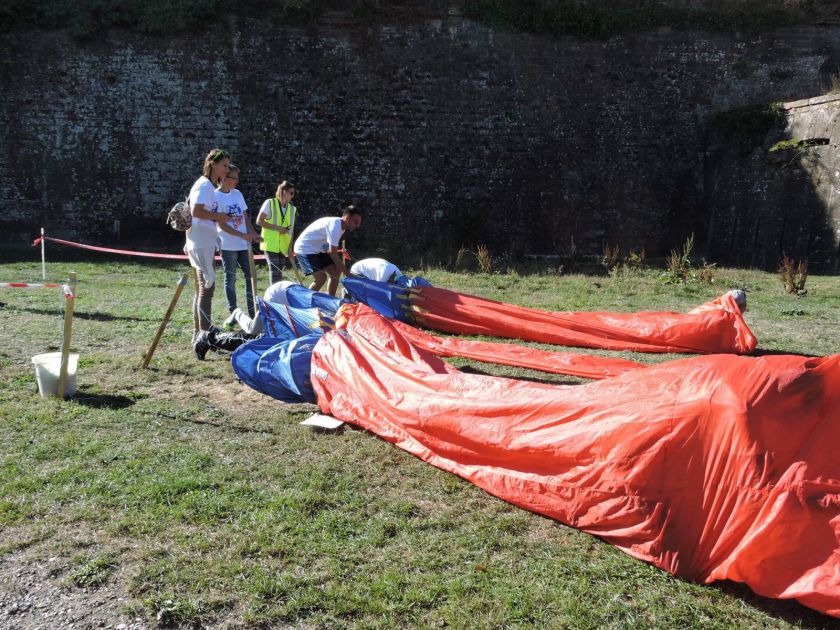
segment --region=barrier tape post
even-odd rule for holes
[[[258,314],[258,303],[256,274],[256,270],[253,249],[249,243],[248,251],[250,274],[251,289],[253,301],[253,305],[255,316]]]
[[[70,272],[69,276],[70,278],[68,285],[64,287],[65,305],[66,303],[64,322],[64,335],[62,347],[60,372],[58,386],[56,394],[59,397],[66,398],[65,390],[66,386],[69,360],[75,297],[75,291],[77,284],[77,272]]]
[[[187,278],[188,274],[184,271],[179,278],[175,292],[158,330],[149,349],[145,354],[140,368],[145,370],[148,366],[166,327],[178,302],[184,287],[188,282]]]
[[[41,240],[41,251],[42,273],[42,280],[46,280],[45,259],[45,249],[44,228],[42,227],[40,228]]]

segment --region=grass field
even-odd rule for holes
[[[833,620],[794,603],[766,600],[735,584],[704,586],[687,583],[631,558],[592,537],[504,503],[456,477],[433,468],[365,432],[349,428],[336,434],[315,433],[297,425],[317,407],[281,404],[239,384],[224,356],[211,354],[202,364],[191,355],[188,287],[148,370],[137,369],[172,295],[181,266],[95,260],[49,264],[47,280],[63,280],[72,269],[80,275],[72,346],[80,355],[77,396],[68,402],[38,397],[31,356],[61,349],[63,301],[56,290],[1,290],[0,379],[0,556],[23,562],[52,557],[53,575],[69,593],[110,589],[124,598],[123,611],[161,625],[230,627],[275,626],[332,627],[779,628],[832,626]],[[716,270],[716,285],[667,285],[654,270],[625,277],[544,274],[454,274],[438,270],[423,270],[434,284],[501,300],[553,310],[687,310],[735,285],[749,288],[748,322],[759,339],[759,352],[840,353],[840,277],[810,277],[803,298],[785,294],[777,276],[753,270]],[[0,264],[0,281],[40,281],[39,263],[8,261]],[[494,374],[568,382],[569,378],[461,361],[455,364]],[[665,361],[671,357],[621,353],[639,361]],[[219,320],[226,310],[221,289],[213,306]]]

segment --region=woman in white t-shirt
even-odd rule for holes
[[[218,223],[222,264],[224,275],[224,286],[229,313],[233,313],[237,307],[236,282],[237,267],[242,269],[246,288],[246,307],[250,316],[254,318],[254,299],[251,280],[249,252],[251,242],[262,240],[252,225],[247,211],[248,207],[241,192],[237,188],[240,171],[239,167],[231,164],[228,172],[215,193],[220,212],[224,212],[228,217],[227,223]]]
[[[199,332],[209,330],[211,326],[211,309],[216,277],[214,259],[217,237],[217,224],[227,222],[228,216],[223,212],[219,212],[215,194],[216,185],[227,175],[230,163],[230,153],[220,149],[212,149],[204,160],[203,175],[196,180],[190,191],[189,197],[192,219],[192,224],[186,235],[186,245],[185,249],[195,273],[196,287],[193,301],[194,345]]]

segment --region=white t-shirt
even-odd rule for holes
[[[366,258],[354,263],[350,269],[352,274],[364,276],[369,279],[381,282],[388,282],[394,274],[398,275],[402,275],[399,269],[392,263],[384,259],[378,258]]]
[[[204,247],[215,246],[217,238],[217,226],[215,221],[193,217],[191,226],[187,233],[187,246]],[[218,206],[215,195],[215,187],[207,177],[201,176],[193,185],[189,194],[189,199],[191,208],[199,204],[203,205],[206,211],[215,212]]]
[[[288,305],[288,300],[286,296],[286,293],[289,287],[297,285],[297,283],[289,281],[279,281],[269,286],[265,291],[263,297],[264,300],[270,302],[283,305]]]
[[[246,234],[248,230],[244,215],[247,205],[241,192],[237,189],[233,189],[226,193],[217,188],[215,195],[219,211],[224,212],[230,217],[227,224],[241,233]],[[224,232],[217,224],[218,234],[221,240],[221,249],[237,251],[247,250],[249,246],[247,241]]]
[[[300,233],[294,245],[294,253],[300,255],[306,255],[328,252],[331,246],[338,247],[343,231],[340,217],[324,217],[313,222]]]

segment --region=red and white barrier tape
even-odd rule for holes
[[[75,299],[75,297],[70,286],[66,284],[62,286],[62,290],[65,298],[69,300],[71,300]]]
[[[66,286],[61,284],[55,283],[35,283],[13,282],[7,282],[3,283],[0,283],[0,288],[57,288],[61,287]]]
[[[33,243],[33,247],[38,245],[43,241],[49,241],[68,246],[89,250],[115,254],[154,258],[164,259],[187,260],[188,256],[181,254],[167,254],[144,252],[101,247],[83,244],[45,236],[37,238]],[[265,255],[256,255],[254,260],[263,260]],[[216,260],[221,260],[221,256],[216,256]]]

